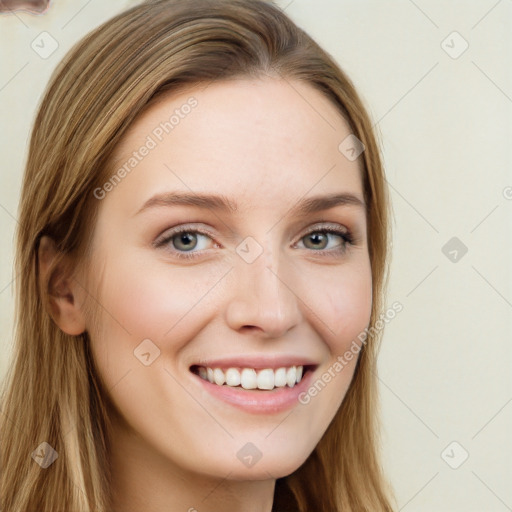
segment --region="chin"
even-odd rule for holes
[[[224,478],[227,474],[230,480],[242,481],[251,480],[268,480],[270,477],[276,479],[286,477],[298,469],[306,460],[311,452],[297,454],[297,449],[292,453],[285,453],[276,450],[271,453],[266,454],[261,454],[261,458],[243,462],[243,455],[240,457],[242,461],[238,458],[226,460],[222,466],[219,465],[219,460],[212,461],[212,469],[216,475]]]

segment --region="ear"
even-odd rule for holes
[[[49,313],[54,321],[63,332],[72,335],[82,334],[85,330],[85,318],[80,308],[84,294],[82,288],[71,274],[72,265],[68,255],[62,255],[58,249],[53,239],[44,235],[40,240],[38,251],[38,265],[41,288],[46,295],[43,300],[49,308]],[[60,256],[60,262],[55,265]]]

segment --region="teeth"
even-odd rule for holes
[[[229,368],[224,372],[221,368],[198,367],[198,375],[203,379],[220,386],[225,385],[232,387],[241,387],[248,390],[256,389],[265,390],[270,390],[288,385],[288,387],[293,387],[302,380],[303,372],[303,366],[293,366],[288,368],[282,367],[275,370],[271,369],[262,369],[258,371],[251,368],[244,368],[240,370],[236,368]]]
[[[207,376],[207,372],[206,368],[202,367],[199,367],[199,376],[205,380],[209,380]]]
[[[241,383],[241,377],[240,373],[237,369],[231,368],[226,371],[226,383],[228,386],[235,387],[240,385]]]
[[[287,384],[290,387],[294,387],[297,381],[296,368],[294,365],[287,370],[286,376]]]
[[[303,372],[303,366],[297,366],[296,369],[296,383],[298,383],[301,381]]]
[[[253,389],[257,388],[257,375],[255,370],[246,368],[242,370],[241,377],[241,386],[245,389]]]
[[[282,387],[286,386],[286,368],[283,367],[276,370],[274,376],[274,383],[275,387]]]
[[[257,385],[258,389],[269,390],[273,389],[275,380],[274,375],[274,371],[271,369],[264,369],[259,372],[257,376]]]
[[[218,385],[223,385],[225,381],[225,379],[224,372],[221,370],[217,368],[213,370],[214,382]]]

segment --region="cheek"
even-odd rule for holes
[[[101,304],[100,313],[102,331],[98,332],[93,347],[97,360],[110,381],[117,382],[127,371],[140,368],[140,362],[134,357],[134,353],[144,340],[150,340],[160,349],[162,354],[176,355],[214,315],[215,287],[226,271],[223,267],[209,266],[207,270],[196,266],[188,268],[174,268],[161,262],[143,265],[141,260],[135,255],[109,259],[104,269],[105,281],[97,301]],[[162,363],[162,358],[154,360],[158,367]]]
[[[324,274],[316,276],[317,286],[307,294],[307,302],[313,312],[309,318],[317,317],[314,324],[317,331],[321,336],[329,354],[306,390],[298,397],[302,407],[294,418],[300,417],[307,423],[314,443],[318,442],[339,409],[352,380],[358,357],[361,343],[358,337],[369,324],[372,305],[372,277],[369,262],[362,261],[357,265],[347,265],[329,273],[328,277]]]
[[[108,285],[102,290],[102,299],[113,318],[107,320],[115,330],[124,329],[134,336],[153,339],[157,343],[164,340],[172,331],[179,332],[183,326],[193,324],[190,320],[200,314],[204,315],[208,308],[209,300],[204,300],[222,276],[223,270],[219,268],[200,269],[199,267],[177,268],[159,262],[144,266],[136,260],[125,259],[122,263],[108,272]]]
[[[338,355],[344,352],[358,336],[368,325],[370,320],[372,304],[372,277],[369,262],[362,262],[358,265],[345,268],[329,274],[328,279],[318,280],[322,285],[317,287],[308,294],[311,304],[321,321],[320,327],[325,342],[333,355]]]
[[[372,276],[369,261],[362,261],[357,265],[348,266],[330,275],[330,279],[318,281],[324,285],[316,287],[316,292],[309,295],[312,309],[318,312],[317,327],[330,354],[318,372],[317,379],[300,399],[301,403],[312,407],[315,419],[313,423],[318,431],[324,431],[341,404],[352,379],[360,351],[361,343],[360,333],[364,333],[370,321],[372,305]]]
[[[346,287],[338,290],[331,295],[331,312],[333,329],[336,334],[336,352],[339,353],[346,349],[347,342],[352,342],[368,325],[370,320],[372,303],[372,297],[371,280],[368,279],[364,285],[359,282],[355,283],[348,283]]]

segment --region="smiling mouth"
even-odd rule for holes
[[[213,368],[195,365],[190,368],[190,371],[204,380],[216,385],[221,386],[250,390],[263,390],[270,391],[274,389],[287,387],[292,388],[302,380],[307,372],[314,370],[316,366],[311,365],[301,366],[303,365],[275,368],[258,369],[250,368],[240,368],[232,367],[225,370],[218,368]]]

